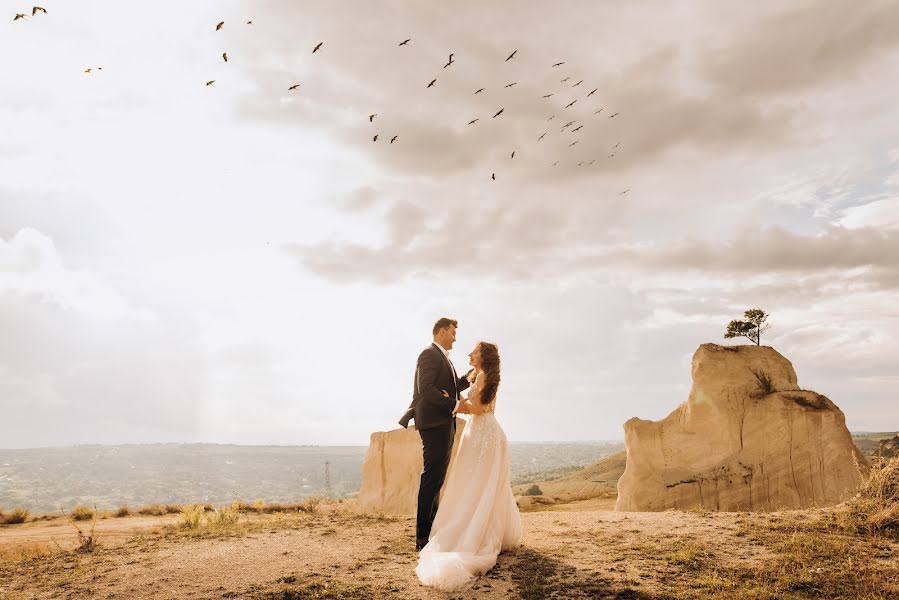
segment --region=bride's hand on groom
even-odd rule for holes
[[[459,401],[459,406],[455,414],[470,414],[468,408],[465,398],[460,396]],[[442,395],[447,398],[450,397],[447,391],[441,390]]]

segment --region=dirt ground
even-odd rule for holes
[[[501,554],[495,568],[468,588],[449,595],[421,586],[413,572],[418,558],[413,545],[414,518],[364,515],[343,509],[307,514],[242,515],[238,526],[190,535],[177,525],[179,516],[110,518],[96,522],[100,545],[91,552],[76,552],[77,534],[68,521],[32,523],[0,527],[0,550],[12,550],[34,544],[59,544],[59,550],[48,555],[0,561],[0,599],[39,598],[318,598],[637,598],[679,598],[704,597],[692,591],[697,577],[710,578],[721,569],[745,572],[771,558],[770,544],[752,534],[753,530],[785,518],[808,519],[811,512],[785,517],[777,514],[665,512],[659,513],[615,513],[594,500],[538,512],[522,512],[524,532],[521,548]],[[888,544],[880,549],[883,565],[899,562],[899,544]],[[715,587],[715,581],[700,584]]]

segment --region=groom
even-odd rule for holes
[[[438,507],[438,496],[446,475],[456,430],[455,416],[460,407],[459,393],[470,386],[467,378],[458,376],[448,356],[456,337],[457,321],[442,317],[433,326],[433,343],[419,355],[416,367],[412,403],[398,423],[405,428],[413,417],[423,444],[423,470],[421,474],[417,510],[416,537],[416,550],[421,550],[428,542],[431,529]]]

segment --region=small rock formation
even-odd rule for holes
[[[868,463],[854,444],[841,410],[825,396],[800,389],[791,362],[769,346],[724,346],[703,343],[694,354],[692,362],[693,385],[688,399],[660,422],[631,418],[625,424],[626,468],[618,483],[617,511],[656,511],[697,507],[725,511],[772,510],[833,505],[847,499],[859,487],[868,470]]]
[[[418,491],[421,473],[423,468],[422,445],[420,434],[412,427],[404,429],[400,428],[386,432],[375,432],[371,434],[369,446],[363,463],[361,487],[357,497],[360,508],[369,511],[393,515],[412,515],[416,513]],[[451,461],[448,471],[452,468],[465,424],[464,419],[456,418],[456,436],[453,443]]]
[[[879,448],[876,454],[876,456],[884,458],[892,458],[899,457],[899,434],[892,437],[879,441]]]

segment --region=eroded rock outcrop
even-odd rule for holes
[[[370,443],[363,464],[362,484],[358,496],[359,506],[365,510],[394,515],[414,515],[416,511],[417,499],[420,477],[423,466],[421,437],[413,427],[400,428],[386,432],[373,432],[370,437]],[[465,421],[457,417],[456,422],[457,429],[452,451],[450,469],[452,469]]]
[[[880,441],[878,450],[876,456],[884,458],[894,458],[899,457],[899,434],[894,436]]]
[[[800,389],[792,363],[772,348],[764,346],[722,346],[704,343],[694,354],[692,362],[693,385],[688,399],[660,422],[632,418],[624,424],[627,457],[625,471],[619,481],[616,511],[653,511],[699,507],[721,511],[768,510],[834,505],[854,494],[869,466],[854,444],[841,410],[829,399],[820,394]]]

